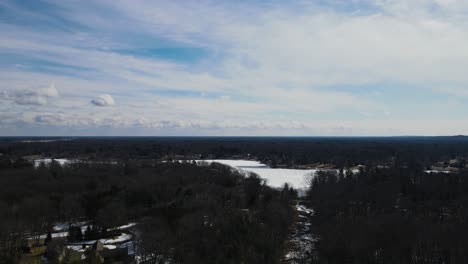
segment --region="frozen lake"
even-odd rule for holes
[[[286,183],[293,187],[297,189],[303,189],[307,187],[307,183],[306,179],[317,172],[317,169],[306,169],[308,170],[293,169],[271,168],[264,164],[257,161],[247,160],[224,160],[220,159],[218,160],[197,160],[197,162],[206,162],[208,163],[215,162],[227,165],[237,169],[244,172],[252,172],[258,174],[261,178],[265,180],[268,185],[276,188],[280,188]]]
[[[243,172],[252,172],[258,174],[261,178],[265,180],[268,185],[276,188],[280,188],[286,183],[297,189],[303,189],[307,187],[307,183],[306,179],[319,170],[317,169],[306,169],[308,170],[294,169],[271,168],[265,164],[251,160],[240,160],[219,159],[215,160],[195,160],[199,163],[203,162],[210,163],[215,162],[233,167]],[[34,166],[37,167],[42,163],[49,165],[53,160],[49,158],[40,159],[34,160]],[[76,160],[62,159],[55,159],[61,166],[69,163],[76,162]]]

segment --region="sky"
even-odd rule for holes
[[[0,136],[283,136],[388,136],[411,135],[468,135],[468,2],[463,0],[345,0],[285,1],[269,0],[209,1],[101,0],[97,1],[27,0],[16,1],[0,0]]]

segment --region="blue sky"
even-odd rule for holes
[[[51,0],[17,1],[3,0],[0,6],[0,135],[191,135],[322,136],[451,135],[468,133],[468,73],[468,2],[456,0],[415,0],[245,1],[147,1],[137,0],[65,1]]]

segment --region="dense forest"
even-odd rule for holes
[[[464,172],[456,174],[438,173],[423,173],[420,166],[415,164],[409,167],[375,168],[361,171],[355,174],[351,172],[345,173],[321,172],[313,179],[308,197],[315,211],[315,215],[312,219],[314,234],[320,238],[316,246],[319,254],[319,263],[468,263],[468,173]]]
[[[294,198],[290,190],[274,190],[263,184],[261,179],[254,175],[246,177],[223,165],[215,164],[200,166],[189,163],[166,163],[148,164],[144,163],[102,164],[78,163],[62,166],[55,162],[48,165],[43,164],[36,169],[31,164],[21,160],[12,162],[4,161],[0,169],[0,185],[2,189],[0,196],[0,263],[16,263],[22,249],[20,241],[27,237],[34,237],[49,232],[55,222],[91,221],[91,227],[83,235],[79,229],[75,232],[71,229],[66,242],[77,242],[95,237],[104,238],[113,234],[111,228],[134,221],[138,223],[136,241],[142,263],[157,263],[169,260],[173,263],[278,263],[282,252],[282,248],[292,216],[289,200]]]
[[[324,263],[328,264],[355,263],[468,263],[468,174],[466,163],[468,155],[468,138],[461,137],[334,138],[101,138],[49,139],[42,141],[20,138],[1,138],[0,144],[0,263],[18,263],[24,251],[31,250],[31,245],[44,243],[43,257],[51,263],[109,263],[89,255],[86,259],[75,262],[60,255],[68,247],[129,234],[139,263]],[[297,197],[297,192],[288,186],[281,189],[271,188],[255,174],[243,174],[233,168],[215,163],[205,165],[181,159],[256,159],[274,167],[322,163],[332,164],[334,168],[320,171],[310,178],[306,197]],[[292,233],[303,233],[295,229],[299,218],[311,245],[300,258],[283,260],[291,243],[286,242]],[[75,159],[62,166],[56,162],[34,166],[33,160],[42,157]],[[425,171],[435,163],[456,164],[458,170],[433,173]],[[69,223],[67,237],[57,240],[52,232],[57,223]],[[297,204],[307,205],[312,214],[298,214]],[[120,226],[136,223],[134,229],[121,231]],[[358,171],[348,168],[362,163]],[[86,223],[86,226],[72,226],[76,222]]]

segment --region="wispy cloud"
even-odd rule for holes
[[[1,99],[9,105],[0,109],[8,117],[0,121],[0,126],[14,126],[15,122],[35,126],[61,126],[77,129],[81,126],[100,134],[98,127],[129,128],[156,134],[182,128],[193,133],[239,133],[253,130],[257,133],[304,134],[369,133],[386,134],[390,131],[399,134],[411,133],[432,134],[438,129],[419,130],[410,128],[402,120],[427,122],[427,113],[440,119],[468,111],[468,106],[457,104],[457,95],[468,93],[468,76],[464,71],[468,66],[468,3],[455,0],[423,0],[413,1],[393,0],[319,1],[314,3],[263,1],[259,2],[187,1],[182,3],[163,1],[119,1],[81,2],[48,0],[37,2],[33,8],[13,0],[0,3],[0,11],[10,14],[0,19],[0,53],[5,59],[0,62]],[[53,80],[60,91],[40,88]],[[446,133],[458,132],[454,122],[448,122]],[[440,87],[458,87],[450,90],[440,93]],[[429,105],[447,106],[437,110]]]

